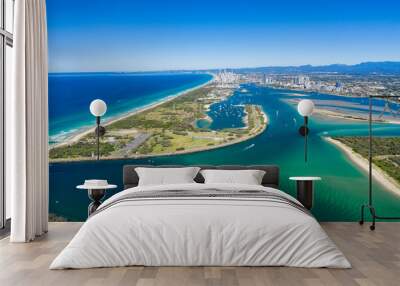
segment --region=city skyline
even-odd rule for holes
[[[49,64],[51,72],[120,71],[133,71],[190,70],[238,68],[269,66],[285,66],[341,64],[355,64],[367,61],[400,61],[400,40],[397,36],[400,32],[400,18],[395,11],[400,11],[400,4],[393,1],[384,1],[378,6],[372,1],[364,1],[362,5],[340,1],[322,4],[318,1],[287,1],[283,3],[276,3],[269,1],[249,1],[245,3],[228,1],[210,2],[174,1],[167,3],[159,1],[119,1],[110,6],[108,2],[102,0],[96,1],[96,5],[75,0],[51,0],[47,2],[49,39]]]
[[[205,69],[183,69],[161,70],[136,70],[132,71],[128,70],[119,70],[111,71],[107,70],[91,71],[53,71],[49,70],[49,74],[58,75],[56,74],[82,73],[93,74],[97,73],[101,74],[114,73],[150,74],[165,73],[194,73],[198,72],[203,73],[217,73],[226,72],[258,74],[265,75],[265,76],[282,74],[302,76],[306,76],[308,74],[322,74],[326,73],[337,74],[377,74],[376,67],[380,67],[381,68],[388,64],[390,67],[381,72],[382,75],[399,74],[400,72],[400,61],[381,61],[377,62],[361,62],[353,65],[337,63],[322,65],[314,65],[304,64],[306,65],[268,66],[242,67],[233,68],[225,67]],[[364,66],[364,70],[360,71],[355,71],[354,68]]]

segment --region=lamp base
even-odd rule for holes
[[[305,126],[301,126],[299,129],[299,133],[303,136],[305,136],[309,134],[309,128]]]
[[[89,204],[88,209],[88,217],[97,210],[97,209],[101,204],[101,200],[104,198],[106,191],[105,189],[88,189],[88,195],[90,199],[92,202]]]
[[[95,132],[96,136],[98,133],[100,137],[104,136],[106,132],[106,131],[105,127],[104,127],[100,125],[96,127]]]

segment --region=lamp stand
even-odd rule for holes
[[[304,116],[304,125],[299,128],[299,132],[301,135],[305,137],[304,152],[305,163],[306,161],[307,163],[308,155],[308,136],[309,132],[308,123],[308,116]]]
[[[308,154],[308,132],[309,134],[308,125],[308,118],[306,115],[304,118],[305,134],[305,144],[304,148],[305,148],[304,152],[305,156],[305,162],[307,162]]]
[[[99,143],[100,135],[100,123],[101,117],[99,116],[96,117],[96,122],[97,128],[96,128],[97,150],[97,160],[99,160],[100,156],[100,146],[99,148],[100,141]]]
[[[372,141],[373,137],[372,130],[372,98],[389,98],[386,96],[370,95],[369,98],[369,153],[368,157],[369,165],[369,173],[368,180],[369,178],[368,193],[368,204],[363,204],[361,207],[361,219],[358,224],[362,225],[364,222],[364,212],[365,208],[369,209],[370,213],[372,217],[372,225],[370,226],[370,230],[375,230],[375,225],[376,219],[389,220],[399,220],[400,217],[390,217],[378,216],[373,205],[372,171],[373,171],[372,165],[373,155],[373,146]],[[393,98],[400,98],[400,96],[390,96]]]

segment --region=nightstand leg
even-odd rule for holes
[[[88,217],[97,210],[97,209],[101,204],[102,203],[98,201],[94,201],[90,203],[88,207]]]
[[[88,209],[88,216],[89,216],[94,212],[98,209],[97,208],[101,205],[101,200],[104,198],[106,190],[102,189],[91,189],[93,190],[88,190],[88,194],[89,198],[93,201],[89,204]]]
[[[313,204],[313,181],[297,181],[297,200],[301,202],[306,208],[310,210],[312,208]]]

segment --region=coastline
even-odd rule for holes
[[[366,117],[361,116],[357,114],[356,115],[352,115],[342,112],[335,111],[327,109],[317,108],[314,109],[314,114],[317,116],[324,117],[328,117],[346,120],[364,122],[368,122],[368,118]],[[400,124],[400,120],[393,120],[379,119],[373,118],[372,122],[374,123],[389,124]],[[367,113],[366,116],[368,115]]]
[[[317,108],[315,108],[314,111],[315,115],[322,117],[328,116],[326,117],[328,117],[354,121],[364,122],[368,122],[368,118],[357,114],[356,115],[352,115],[342,112],[335,111],[327,109]],[[373,123],[390,124],[394,124],[398,125],[400,124],[400,120],[396,120],[378,119],[375,116],[372,121]],[[368,116],[368,114],[365,115]]]
[[[157,157],[165,157],[177,155],[196,153],[206,151],[208,151],[225,147],[240,143],[254,138],[260,135],[266,130],[269,125],[269,118],[267,114],[262,110],[261,111],[264,121],[263,127],[257,132],[248,137],[242,138],[221,144],[220,145],[210,146],[200,148],[196,148],[188,150],[177,151],[169,153],[154,154],[144,155],[138,155],[130,157],[129,159],[139,159]],[[93,159],[72,158],[74,159],[52,159],[49,164],[56,163],[62,163],[81,162],[85,162],[96,161]],[[110,161],[128,159],[124,157],[111,157],[109,158],[102,158],[101,161]]]
[[[357,153],[351,148],[343,143],[330,137],[323,137],[323,139],[335,146],[340,150],[344,152],[347,157],[360,168],[365,172],[368,173],[369,167],[369,161]],[[400,196],[400,185],[392,178],[385,172],[380,168],[374,164],[372,164],[373,170],[372,174],[374,179],[385,188],[395,194]]]
[[[163,104],[171,101],[177,98],[185,95],[190,92],[204,87],[210,84],[214,81],[215,77],[213,74],[209,74],[213,77],[210,80],[202,84],[182,91],[168,96],[155,102],[149,104],[132,110],[130,112],[115,116],[103,122],[103,126],[107,126],[114,123],[127,118],[134,115],[150,110],[159,106]],[[95,131],[96,126],[92,127],[83,127],[72,133],[70,137],[68,137],[65,141],[55,144],[49,145],[49,150],[53,148],[60,147],[72,144],[78,142],[82,138],[90,133]]]
[[[315,90],[301,89],[297,88],[285,87],[270,85],[266,85],[266,87],[283,90],[294,91],[300,92],[304,92],[306,94],[298,94],[295,96],[307,96],[312,93],[317,93],[321,94],[330,95],[341,97],[350,98],[363,98],[367,99],[370,97],[366,96],[365,96],[346,95],[332,92]]]
[[[353,121],[364,122],[368,122],[368,112],[364,114],[360,113],[355,113],[353,114],[347,113],[343,111],[337,110],[333,110],[326,108],[319,108],[317,103],[315,104],[317,104],[315,108],[314,107],[313,115],[318,116],[322,118],[328,117],[333,118],[344,120]],[[392,119],[380,119],[375,116],[372,121],[374,123],[389,124],[393,124],[400,125],[400,120],[391,118]],[[285,100],[285,101],[290,104],[291,104],[295,109],[297,104],[300,100],[292,99]]]

